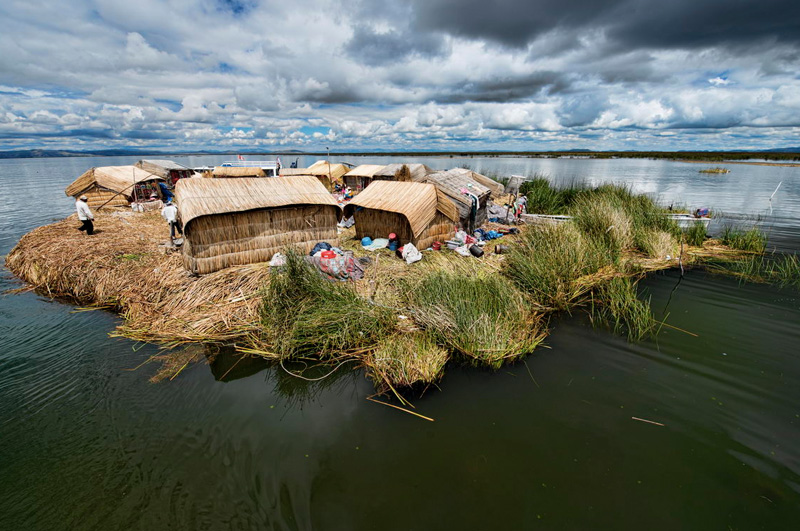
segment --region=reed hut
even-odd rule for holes
[[[77,198],[82,195],[86,195],[88,199],[88,205],[94,210],[104,207],[127,207],[132,201],[148,198],[154,195],[160,199],[161,192],[157,184],[158,181],[164,181],[164,178],[134,166],[111,166],[107,167],[94,167],[85,172],[68,186],[65,190],[65,195]]]
[[[307,169],[307,175],[313,175],[322,182],[329,191],[334,190],[335,184],[343,184],[343,177],[350,169],[343,164],[331,164],[329,161],[321,160],[316,162]]]
[[[393,232],[398,236],[401,244],[411,243],[420,249],[429,248],[434,241],[446,241],[454,232],[455,226],[459,220],[459,214],[453,201],[431,184],[407,182],[375,181],[345,206],[345,217],[354,216],[357,239],[367,236],[373,238],[386,237]]]
[[[165,179],[165,180],[170,187],[173,187],[178,180],[182,178],[188,178],[194,176],[194,170],[176,163],[170,160],[160,159],[142,159],[135,164],[135,166]]]
[[[426,176],[426,182],[433,184],[443,193],[453,201],[459,213],[459,217],[462,227],[469,229],[478,227],[487,221],[487,204],[491,194],[491,190],[478,182],[460,169],[435,172]],[[474,194],[478,200],[476,211],[472,213],[473,203],[471,196],[464,192]]]
[[[454,168],[456,169],[448,170],[454,174],[466,176],[486,187],[491,191],[492,195],[497,196],[504,194],[505,190],[504,185],[490,178],[466,168]]]
[[[380,171],[376,172],[373,176],[373,180],[413,181],[414,182],[424,182],[426,176],[435,171],[424,164],[415,163],[411,164],[394,163],[383,167]],[[404,165],[407,169],[407,172],[403,170]]]
[[[345,184],[355,191],[360,191],[367,187],[372,181],[375,174],[383,169],[384,166],[380,165],[361,165],[354,168],[344,175],[344,180]]]
[[[183,262],[187,270],[199,274],[207,274],[230,266],[269,261],[276,252],[292,245],[307,253],[319,242],[337,243],[337,224],[341,217],[341,210],[333,198],[315,177],[296,176],[265,179],[250,178],[232,179],[187,179],[179,181],[176,187],[176,195],[184,227]]]
[[[210,175],[214,178],[262,178],[267,176],[261,167],[243,167],[219,166],[214,168]]]

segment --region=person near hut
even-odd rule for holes
[[[170,227],[170,238],[174,239],[176,230],[179,235],[183,236],[182,225],[178,217],[178,210],[176,206],[173,202],[169,201],[162,210],[162,216],[168,223]]]
[[[76,202],[76,207],[78,218],[83,224],[77,229],[84,232],[85,230],[87,235],[93,235],[94,233],[93,221],[94,217],[87,203],[88,199],[87,195],[81,195]]]

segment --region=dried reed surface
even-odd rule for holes
[[[169,343],[200,341],[243,341],[257,329],[260,289],[269,278],[268,266],[260,264],[231,268],[198,278],[190,277],[182,267],[180,254],[167,252],[163,244],[169,240],[169,230],[159,213],[105,212],[96,213],[96,235],[88,236],[76,230],[79,224],[75,215],[53,224],[38,228],[23,237],[6,259],[7,268],[43,294],[120,312],[125,319],[115,334],[142,341]]]
[[[287,361],[322,357],[338,364],[353,362],[364,367],[379,391],[396,392],[396,388],[435,384],[451,358],[493,368],[533,350],[545,337],[543,315],[567,307],[603,285],[618,289],[597,290],[596,303],[606,305],[596,314],[634,338],[653,328],[646,311],[631,298],[631,284],[608,284],[621,277],[637,278],[642,272],[678,266],[676,259],[650,258],[643,253],[624,250],[616,263],[601,247],[591,252],[591,245],[571,222],[567,227],[525,229],[520,237],[506,237],[486,245],[484,258],[463,257],[448,251],[427,252],[423,261],[409,266],[387,249],[373,253],[363,280],[352,283],[330,283],[307,271],[273,278],[266,263],[234,267],[197,278],[189,276],[182,267],[179,254],[167,252],[168,228],[158,214],[125,212],[99,213],[96,222],[99,233],[91,237],[79,232],[76,216],[35,230],[23,237],[7,258],[8,268],[43,293],[118,311],[125,319],[114,334],[138,340],[173,345],[191,342],[236,343],[242,351]],[[685,246],[681,264],[738,255],[716,242],[706,241],[702,248]],[[547,276],[541,267],[551,261],[567,261],[562,280]],[[364,255],[352,228],[339,234],[343,247]],[[166,361],[173,377],[197,356],[184,355]],[[496,242],[520,249],[509,255],[492,253]],[[525,268],[522,264],[537,255],[543,260]],[[529,283],[538,272],[546,278],[539,283]],[[276,293],[287,296],[283,299],[269,296]]]

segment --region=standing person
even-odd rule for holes
[[[82,231],[86,231],[87,235],[93,235],[94,231],[93,222],[94,217],[87,203],[88,199],[86,195],[82,195],[76,202],[76,207],[78,218],[82,223],[78,230]]]
[[[182,225],[178,217],[178,211],[176,205],[169,200],[166,205],[162,210],[162,216],[168,223],[170,227],[170,238],[174,239],[176,229],[179,235],[183,236]]]
[[[166,183],[162,182],[158,182],[159,187],[162,195],[166,203],[172,202],[174,195],[169,189]]]

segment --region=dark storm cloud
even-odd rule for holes
[[[587,24],[625,1],[623,0],[497,0],[493,1],[479,0],[414,0],[416,25],[427,30],[443,30],[457,36],[469,39],[488,39],[508,46],[523,47],[534,38],[551,30],[556,27],[577,27]]]
[[[443,31],[467,39],[485,39],[512,47],[522,47],[555,28],[592,30],[605,29],[609,39],[621,45],[639,47],[674,48],[694,48],[723,44],[733,45],[767,39],[795,43],[800,39],[800,3],[783,0],[672,0],[660,2],[649,0],[499,0],[492,2],[481,0],[414,0],[414,21],[417,28],[432,31]]]
[[[412,56],[419,56],[429,58],[443,55],[448,51],[444,40],[441,35],[430,33],[417,34],[403,33],[393,30],[383,33],[379,33],[366,26],[357,26],[354,30],[354,35],[346,46],[347,53],[353,58],[370,66],[385,66],[402,61]]]
[[[610,26],[609,37],[625,45],[658,48],[686,48],[691,49],[719,45],[733,46],[767,40],[797,44],[800,39],[800,3],[783,0],[716,0],[696,1],[686,0],[652,3],[645,0],[632,1],[632,16]]]
[[[469,82],[460,86],[451,86],[437,96],[434,100],[440,103],[483,102],[509,102],[530,99],[541,94],[552,94],[560,92],[569,86],[568,78],[561,73],[548,71],[541,71],[528,75],[502,78],[479,82]]]

